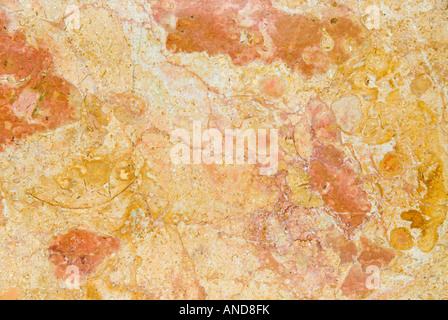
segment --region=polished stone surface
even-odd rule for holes
[[[401,1],[397,0],[337,1],[293,0],[115,0],[106,1],[0,0],[0,261],[0,299],[446,299],[448,283],[447,258],[448,142],[446,109],[448,101],[448,0]],[[260,163],[260,145],[252,164],[249,145],[239,164],[227,150],[207,149],[228,130],[256,131],[258,141],[265,140],[272,156],[278,144],[277,163]],[[196,129],[216,137],[197,144]],[[181,151],[189,163],[173,158],[174,150]],[[221,161],[207,161],[206,155],[221,157]]]

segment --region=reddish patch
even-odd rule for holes
[[[340,213],[337,215],[337,219],[339,224],[343,229],[348,231],[350,234],[361,227],[364,222],[368,217],[366,214],[362,213],[352,213],[354,214],[346,213]]]
[[[310,176],[310,181],[311,189],[319,194],[327,206],[331,209],[339,224],[350,236],[361,226],[367,218],[367,214],[371,209],[371,204],[369,203],[367,194],[361,187],[354,162],[350,157],[344,157],[341,145],[341,132],[337,126],[334,114],[321,100],[317,99],[309,102],[306,108],[305,116],[308,120],[304,122],[311,135],[311,141],[313,148],[310,160],[308,172]]]
[[[363,268],[365,268],[371,265],[374,265],[380,268],[388,266],[395,256],[395,251],[391,249],[383,247],[376,245],[367,239],[363,237],[361,239],[362,248],[363,248],[358,259],[361,264]]]
[[[285,222],[287,229],[293,240],[305,241],[309,241],[315,238],[317,232],[319,231],[317,222],[315,217],[312,211],[306,208],[295,206],[291,206],[285,210],[283,218]]]
[[[366,238],[360,237],[362,249],[357,260],[358,262],[353,265],[349,271],[341,287],[342,293],[345,295],[360,295],[368,293],[370,291],[366,284],[369,282],[374,285],[372,281],[375,276],[374,274],[375,270],[369,270],[369,267],[374,266],[378,267],[377,271],[382,268],[388,266],[395,256],[395,251],[375,244]],[[377,275],[377,281],[380,281],[380,274]]]
[[[324,165],[328,167],[332,167],[337,168],[342,166],[344,162],[344,160],[343,153],[338,149],[329,143],[328,145],[325,145],[321,148],[315,150],[315,157],[319,159],[322,163]]]
[[[362,31],[360,25],[349,18],[349,12],[345,7],[337,6],[323,12],[324,18],[320,19],[311,15],[289,14],[273,7],[270,1],[258,0],[173,0],[168,2],[164,0],[158,0],[152,8],[155,20],[167,30],[166,47],[173,52],[206,52],[211,55],[226,54],[230,57],[235,65],[245,65],[255,60],[260,60],[270,63],[276,59],[281,60],[294,69],[298,69],[307,75],[317,74],[327,71],[329,64],[342,64],[350,58],[347,42],[351,40],[351,46],[360,45],[363,41]],[[333,45],[329,48],[321,48],[321,42],[324,36],[324,29],[333,40]]]
[[[284,92],[285,88],[283,81],[278,77],[273,77],[265,79],[261,82],[261,91],[267,95],[274,98],[278,98],[282,97]]]
[[[120,247],[120,243],[119,239],[110,236],[100,235],[94,232],[77,229],[73,229],[66,234],[60,234],[54,237],[51,241],[49,247],[50,254],[49,259],[55,266],[55,275],[63,280],[68,276],[66,273],[68,267],[73,265],[79,268],[79,273],[82,278],[94,272],[97,267],[109,256],[118,251]]]
[[[342,233],[340,233],[336,228],[332,228],[325,232],[324,239],[324,244],[333,249],[337,253],[341,260],[341,263],[344,264],[351,262],[355,260],[358,254],[358,249],[354,242],[347,240]]]
[[[338,144],[340,144],[341,140],[341,133],[339,129],[336,124],[336,118],[334,114],[331,109],[326,106],[323,102],[318,99],[314,99],[309,102],[306,107],[306,116],[309,117],[310,129],[312,131],[314,143],[315,146]]]
[[[338,213],[366,213],[370,211],[371,207],[367,200],[367,195],[359,186],[354,169],[350,164],[345,164],[337,169],[326,166],[319,161],[311,161],[309,172],[311,179],[312,190],[318,192],[329,207]],[[366,216],[359,216],[360,218]]]
[[[54,129],[72,120],[78,119],[77,110],[69,101],[70,95],[75,92],[75,88],[69,83],[56,75],[52,58],[43,45],[36,47],[28,45],[25,34],[17,31],[11,34],[8,30],[9,23],[5,13],[0,11],[0,70],[0,152],[4,146],[23,139],[34,133]]]
[[[351,268],[348,273],[341,287],[342,293],[347,296],[350,295],[356,295],[365,294],[371,291],[367,287],[367,282],[370,275],[369,273],[363,271],[359,264],[355,263]]]

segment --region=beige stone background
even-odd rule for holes
[[[309,0],[199,1],[123,0],[100,1],[0,0],[1,41],[0,46],[0,188],[1,194],[0,239],[0,295],[7,299],[447,299],[447,160],[448,0],[400,1],[317,1]],[[279,171],[274,175],[262,176],[255,165],[174,165],[170,160],[170,132],[180,127],[191,131],[193,121],[201,121],[203,128],[277,128],[280,133]],[[72,264],[80,270],[79,288],[70,288],[66,268]],[[371,279],[367,266],[377,266],[380,284],[372,289],[366,285]]]

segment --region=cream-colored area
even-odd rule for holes
[[[343,299],[349,298],[414,299],[447,299],[448,223],[446,219],[446,195],[435,194],[429,199],[429,189],[447,190],[448,161],[447,114],[448,4],[447,0],[404,1],[392,0],[344,1],[369,34],[369,41],[345,64],[331,67],[326,73],[308,78],[279,61],[269,63],[257,61],[236,67],[228,56],[199,53],[172,53],[165,48],[166,31],[152,18],[151,7],[157,1],[123,0],[100,1],[4,0],[0,5],[26,33],[29,44],[45,41],[54,59],[57,73],[77,88],[81,95],[75,101],[82,109],[81,119],[50,131],[37,133],[5,149],[0,155],[0,186],[4,207],[0,226],[0,294],[7,298],[32,299]],[[357,163],[372,208],[368,220],[351,240],[360,250],[362,237],[396,253],[392,262],[381,270],[381,286],[366,294],[344,296],[341,286],[354,262],[343,264],[335,250],[316,239],[305,241],[293,239],[284,220],[277,218],[279,196],[313,213],[313,227],[323,232],[331,227],[339,228],[335,217],[319,195],[310,189],[305,163],[312,153],[311,139],[302,122],[306,104],[317,95],[332,110],[341,133],[344,153]],[[170,131],[181,128],[191,131],[193,121],[201,121],[203,128],[276,128],[293,133],[280,135],[279,176],[260,176],[256,166],[174,165],[170,159]],[[65,281],[55,276],[48,249],[52,236],[79,228],[119,238],[122,246],[82,281],[78,289],[68,289]],[[431,236],[426,236],[399,215],[405,211],[421,210],[422,203],[428,207],[427,216],[434,220]],[[318,12],[318,1],[275,0],[275,7],[293,13]],[[408,228],[415,242],[410,250],[398,250],[391,237],[396,228]],[[63,15],[69,5],[77,5],[80,15],[80,29],[66,28]],[[366,22],[368,6],[379,7],[378,29]],[[402,167],[391,173],[384,168],[387,154],[396,156]],[[278,93],[263,90],[266,79],[282,80]],[[421,177],[434,175],[442,167],[437,183],[423,185]],[[332,40],[325,36],[323,46],[331,50]]]

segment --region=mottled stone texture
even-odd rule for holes
[[[167,29],[166,48],[173,52],[206,52],[211,55],[224,54],[229,56],[235,65],[246,65],[252,61],[261,60],[271,63],[276,60],[281,60],[291,68],[299,70],[306,75],[310,75],[327,71],[328,65],[332,63],[339,64],[346,62],[350,55],[347,49],[348,41],[352,41],[351,45],[360,45],[363,41],[361,24],[349,18],[349,10],[335,3],[332,9],[318,10],[322,18],[318,18],[312,14],[296,14],[279,10],[268,1],[259,0],[255,1],[224,0],[214,1],[195,1],[173,0],[168,7],[167,1],[158,1],[153,8],[156,20]],[[174,27],[167,24],[171,17],[175,18],[176,22]]]
[[[65,234],[56,235],[51,241],[48,249],[50,252],[49,259],[55,266],[55,275],[60,278],[66,278],[68,266],[76,266],[79,270],[80,276],[86,276],[94,272],[97,267],[102,263],[104,259],[108,257],[119,249],[120,243],[118,239],[108,236],[100,235],[90,231],[82,230],[71,230]]]
[[[77,95],[76,88],[62,78],[56,75],[53,60],[43,43],[38,43],[34,46],[28,43],[25,34],[21,31],[10,31],[6,12],[2,11],[0,17],[0,41],[2,45],[0,49],[0,73],[3,79],[0,88],[0,115],[1,119],[0,138],[0,150],[3,150],[4,146],[21,140],[37,132],[51,130],[78,118],[77,111],[80,107],[70,103],[70,95]]]
[[[446,299],[448,282],[447,260],[448,146],[447,131],[448,31],[447,0],[402,1],[214,0],[122,0],[100,1],[0,0],[0,243],[0,299]],[[206,138],[200,146],[190,135],[196,129],[220,134],[229,130],[253,130],[267,141],[267,150],[278,142],[278,166],[266,175],[259,170],[267,164],[249,163],[249,144],[244,146],[243,164],[205,162],[175,163],[171,151],[180,145],[190,159],[211,153]],[[278,130],[277,142],[265,130]],[[187,134],[173,137],[173,131]]]

